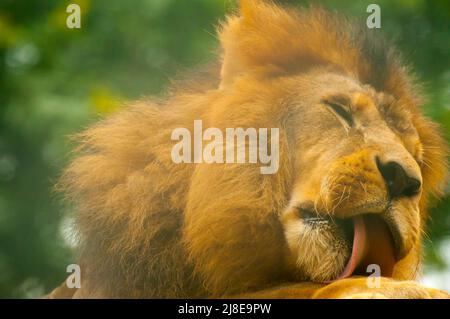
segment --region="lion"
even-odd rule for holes
[[[260,298],[449,298],[446,292],[424,287],[415,282],[421,272],[421,244],[431,199],[442,196],[447,174],[447,147],[437,124],[425,117],[420,107],[423,103],[420,86],[392,47],[363,25],[318,7],[303,9],[281,7],[269,1],[241,0],[238,12],[230,15],[219,28],[221,49],[218,66],[204,76],[172,89],[164,100],[143,100],[132,103],[125,109],[97,123],[78,136],[77,156],[63,174],[59,186],[76,206],[76,228],[79,239],[79,261],[82,271],[82,286],[68,294],[64,284],[49,297],[100,298],[208,298],[225,297]],[[198,118],[210,128],[279,128],[279,170],[274,174],[261,174],[257,165],[241,164],[174,163],[171,157],[173,129],[181,127],[190,129]],[[368,269],[379,269],[379,285],[370,286]]]

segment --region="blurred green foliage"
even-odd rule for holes
[[[133,1],[111,0],[79,0],[67,1],[45,0],[1,0],[0,5],[0,297],[36,297],[60,283],[66,277],[65,266],[76,261],[69,242],[64,235],[70,223],[70,208],[64,205],[53,192],[53,185],[70,156],[70,146],[67,136],[78,131],[100,117],[119,108],[121,102],[147,95],[158,95],[176,73],[206,62],[212,57],[218,43],[214,30],[221,18],[235,6],[232,0],[149,0]],[[425,112],[443,124],[446,136],[450,137],[450,109],[448,103],[450,96],[450,1],[402,0],[393,1],[381,0],[376,2],[382,7],[382,31],[399,45],[407,61],[414,65],[419,76],[424,80],[428,99]],[[432,240],[426,242],[428,266],[448,268],[436,248],[439,242],[450,236],[450,196],[435,207],[428,237]],[[372,1],[319,1],[326,6],[365,20],[367,5]],[[65,24],[68,14],[65,9],[70,2],[80,4],[82,13],[82,29],[68,29]],[[306,1],[291,0],[286,2],[304,5]]]

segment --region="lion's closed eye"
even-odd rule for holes
[[[328,108],[338,119],[341,123],[346,129],[353,127],[354,123],[352,115],[348,107],[344,106],[340,101],[336,101],[332,99],[324,99],[323,102]]]

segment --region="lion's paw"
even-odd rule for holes
[[[314,294],[313,298],[323,299],[327,298],[336,299],[450,299],[450,294],[441,290],[424,287],[417,283],[412,281],[398,281],[388,278],[380,278],[379,285],[373,287],[369,285],[366,278],[349,278],[337,281],[326,286],[320,289]]]

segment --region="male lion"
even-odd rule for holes
[[[283,9],[267,1],[242,0],[239,15],[229,17],[219,30],[223,51],[220,71],[196,85],[178,90],[163,102],[139,101],[123,111],[95,125],[80,135],[79,155],[65,171],[61,184],[77,208],[76,225],[80,239],[79,261],[82,271],[82,286],[72,297],[182,298],[189,297],[342,298],[423,298],[448,297],[448,293],[423,287],[412,281],[420,272],[421,242],[430,196],[440,196],[446,175],[446,148],[437,126],[420,113],[421,100],[416,86],[394,51],[362,25],[354,24],[339,16],[317,8],[307,10]],[[178,127],[192,128],[194,120],[202,120],[205,127],[228,128],[279,128],[279,168],[276,174],[263,175],[255,164],[175,164],[171,157],[171,132]],[[378,286],[369,285],[366,276],[378,268],[382,275]],[[72,296],[63,288],[58,288],[49,297]]]

